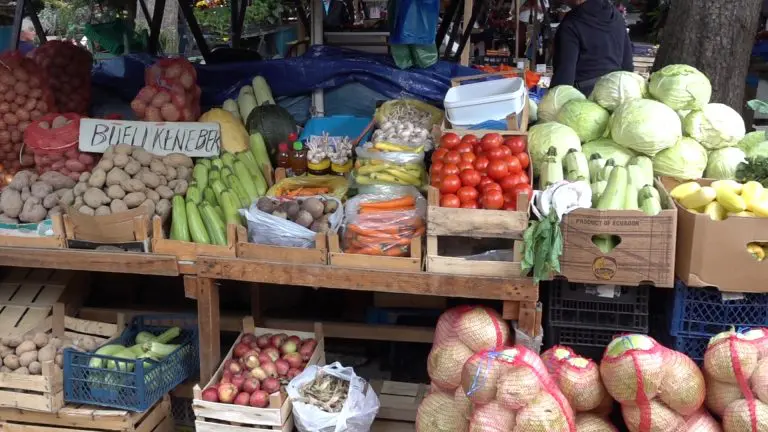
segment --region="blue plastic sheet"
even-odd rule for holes
[[[221,105],[226,98],[235,98],[240,87],[249,83],[256,74],[266,77],[275,97],[306,95],[316,89],[332,89],[348,83],[358,83],[389,99],[404,98],[414,98],[441,106],[445,94],[450,87],[450,78],[478,74],[477,70],[442,61],[428,68],[403,70],[397,68],[391,58],[385,55],[370,54],[328,46],[313,46],[304,56],[294,58],[214,65],[197,65],[198,82],[203,92],[201,102],[204,108]],[[99,62],[94,69],[92,81],[94,85],[106,87],[119,94],[126,100],[131,100],[144,84],[144,69],[156,60],[148,55],[131,55]]]
[[[439,0],[390,0],[388,10],[388,19],[390,26],[390,33],[389,42],[394,45],[403,44],[425,45],[434,44],[437,27],[440,4]]]

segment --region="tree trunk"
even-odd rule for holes
[[[687,64],[695,67],[704,73],[710,79],[713,90],[711,101],[727,104],[740,113],[744,105],[745,80],[762,4],[762,0],[673,0],[662,36],[661,45],[654,64],[654,71],[670,64]]]

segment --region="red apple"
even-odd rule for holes
[[[298,351],[298,347],[297,343],[291,340],[288,340],[282,344],[280,348],[281,354],[285,354]]]
[[[245,392],[239,392],[235,398],[234,403],[234,404],[239,405],[245,405],[245,406],[249,405],[250,398],[250,394]]]
[[[278,349],[274,347],[268,347],[263,350],[263,353],[266,353],[270,358],[273,362],[280,358],[280,353]]]
[[[256,351],[257,353],[261,351],[261,349],[258,345],[256,341],[252,342],[248,345],[250,346],[252,351]]]
[[[242,391],[252,394],[255,391],[260,389],[260,381],[254,377],[250,377],[246,379],[245,380],[243,384]]]
[[[279,376],[285,376],[290,368],[291,366],[286,360],[282,359],[278,359],[275,363],[276,369]]]
[[[218,390],[215,385],[205,389],[202,393],[202,398],[204,401],[215,402],[219,402],[218,391]]]
[[[287,361],[289,364],[291,368],[300,368],[303,360],[301,354],[297,352],[293,352],[284,355],[283,360]]]
[[[287,374],[287,378],[290,379],[292,379],[300,374],[301,372],[302,371],[297,368],[290,368]]]
[[[250,397],[249,403],[252,407],[256,407],[263,408],[267,407],[269,403],[269,394],[262,390],[257,390],[252,393]]]
[[[242,372],[243,368],[242,367],[239,363],[235,362],[231,363],[230,364],[228,370],[232,375],[236,375]]]
[[[296,346],[301,345],[301,339],[297,336],[293,335],[295,336],[290,336],[285,340],[288,341],[292,341],[298,345]]]
[[[262,383],[262,389],[268,393],[271,394],[276,392],[280,390],[280,382],[278,379],[274,378],[266,378]]]
[[[260,381],[264,380],[267,376],[266,372],[260,367],[256,367],[250,371],[250,375],[254,378]]]
[[[241,358],[243,365],[249,370],[259,366],[260,362],[258,356],[260,354],[252,350],[247,353]]]
[[[304,342],[306,343],[302,344],[298,351],[301,355],[302,359],[306,361],[310,359],[316,347],[316,343],[312,343]]]
[[[240,358],[242,357],[251,350],[250,345],[245,343],[238,343],[235,347],[233,351],[233,357],[236,358]]]
[[[251,343],[256,341],[257,337],[253,334],[244,334],[242,338],[240,339],[240,343],[242,343],[250,345]]]
[[[222,374],[222,378],[220,379],[220,383],[230,383],[233,375],[229,370],[224,370]]]
[[[218,392],[218,398],[220,402],[225,403],[232,403],[238,392],[237,388],[233,384],[229,383],[223,383],[219,385]]]
[[[277,348],[281,346],[284,343],[288,336],[284,333],[280,333],[280,334],[273,335],[270,339],[270,343],[273,347]]]
[[[260,366],[263,370],[266,373],[267,377],[271,377],[275,378],[278,376],[277,369],[275,363],[269,362],[265,363],[264,363]]]
[[[270,343],[270,340],[271,334],[266,334],[264,335],[258,336],[256,340],[257,346],[262,349],[267,347]]]
[[[231,384],[235,386],[236,387],[238,391],[242,391],[243,385],[246,379],[244,376],[240,375],[234,375],[231,380]]]

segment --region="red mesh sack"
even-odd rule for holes
[[[603,385],[598,367],[593,361],[577,355],[569,348],[560,346],[554,346],[542,354],[542,360],[551,376],[576,413],[595,411],[602,415],[610,414],[610,407],[613,401]]]
[[[30,150],[23,147],[23,133],[30,122],[38,119],[47,113],[56,111],[54,100],[48,84],[47,74],[32,60],[24,57],[19,53],[14,51],[0,55],[0,165],[2,169],[4,183],[7,183],[9,177],[23,167],[30,167],[35,164]]]
[[[69,41],[49,41],[32,52],[32,59],[48,74],[51,88],[57,106],[61,112],[70,112],[82,114],[86,114],[90,104],[91,82],[91,73],[93,61],[92,55],[85,49]]]
[[[606,419],[598,415],[590,413],[577,413],[575,417],[576,428],[578,432],[618,432],[616,428]]]
[[[40,174],[49,171],[57,171],[77,181],[82,173],[90,171],[97,160],[89,154],[81,153],[78,149],[79,137],[80,115],[73,113],[65,114],[48,114],[33,122],[27,127],[24,133],[24,142],[32,151],[37,169]]]
[[[722,432],[722,427],[706,410],[702,409],[686,418],[686,424],[685,422],[684,432]]]
[[[705,385],[702,373],[693,361],[683,354],[666,348],[652,338],[645,335],[632,334],[615,338],[606,348],[600,367],[600,374],[606,389],[610,395],[620,403],[623,417],[630,432],[673,431],[683,430],[685,423],[685,416],[692,414],[699,410],[703,403]]]
[[[755,329],[742,333],[731,331],[720,333],[711,339],[705,352],[703,365],[707,381],[706,403],[712,412],[721,416],[724,432],[755,432],[768,430],[768,358],[765,354],[765,344],[768,333],[765,329]]]
[[[200,99],[201,91],[196,82],[196,71],[190,62],[181,58],[173,58],[169,59],[161,59],[145,71],[145,84],[131,104],[133,110],[139,119],[149,121],[196,121],[200,116]]]

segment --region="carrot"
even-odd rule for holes
[[[359,214],[367,214],[385,212],[408,211],[414,210],[414,206],[396,207],[384,209],[385,208],[373,208],[363,207],[359,210]]]
[[[411,238],[397,238],[399,237],[391,238],[372,237],[366,236],[358,236],[357,240],[365,244],[370,245],[406,245],[410,244]]]
[[[384,201],[368,202],[360,203],[360,208],[370,208],[387,209],[403,207],[411,207],[415,206],[415,201],[414,197],[410,195],[407,195],[402,197],[390,200]]]

